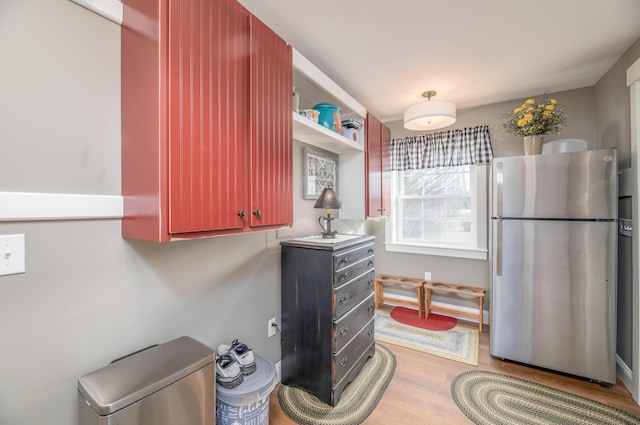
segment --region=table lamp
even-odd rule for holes
[[[331,231],[331,221],[336,218],[331,217],[331,209],[340,209],[342,205],[335,192],[332,188],[325,188],[318,199],[313,208],[320,208],[327,209],[327,216],[320,216],[318,221],[320,226],[323,230],[322,235],[323,238],[335,238],[337,231]],[[326,220],[326,229],[321,221]]]

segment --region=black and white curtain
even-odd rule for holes
[[[412,136],[391,140],[392,162],[392,170],[404,170],[456,166],[474,164],[490,163],[493,157],[488,125],[472,127],[427,134],[419,136]]]

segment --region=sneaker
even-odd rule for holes
[[[240,366],[233,357],[228,354],[223,354],[216,357],[216,381],[223,387],[229,389],[234,388],[243,382],[243,375],[240,369]]]
[[[218,353],[224,353],[228,354],[234,358],[240,366],[240,369],[243,375],[248,375],[252,373],[256,370],[256,364],[253,352],[246,344],[239,342],[237,339],[232,342],[231,346],[223,344],[219,345],[218,349]]]

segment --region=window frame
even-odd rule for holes
[[[401,171],[393,171],[392,196],[393,207],[390,217],[386,220],[385,233],[385,251],[440,256],[484,260],[488,260],[488,226],[489,172],[490,166],[486,164],[471,165],[470,173],[472,190],[471,196],[472,208],[472,219],[474,223],[472,235],[472,246],[467,245],[463,247],[452,244],[436,244],[420,242],[397,241],[396,235],[397,221],[397,214],[399,210],[399,200],[397,195],[398,183]],[[475,206],[475,215],[473,211]]]

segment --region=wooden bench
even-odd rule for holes
[[[389,301],[400,304],[405,304],[418,307],[418,313],[420,318],[425,317],[424,312],[424,285],[426,281],[422,279],[381,274],[375,277],[375,293],[374,304],[376,308],[386,301]],[[413,288],[417,290],[418,302],[385,295],[384,292],[384,285],[396,285]]]
[[[477,319],[479,324],[479,331],[482,332],[483,312],[483,301],[485,294],[485,289],[436,281],[428,281],[424,283],[425,308],[424,306],[425,315],[428,319],[430,312],[434,310],[444,312],[461,315]],[[478,314],[452,308],[436,306],[431,305],[431,300],[432,296],[431,291],[440,291],[448,293],[452,293],[475,297],[479,300],[479,310]]]

